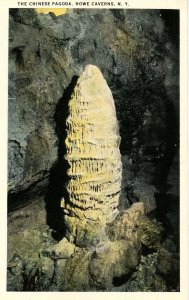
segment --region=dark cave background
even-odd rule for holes
[[[8,199],[8,236],[13,239],[21,226],[16,220],[23,219],[24,223],[37,221],[33,216],[36,212],[35,205],[41,212],[41,218],[45,218],[47,227],[52,229],[51,236],[52,240],[59,241],[65,233],[62,221],[62,212],[59,208],[60,201],[64,188],[64,183],[66,179],[65,168],[62,158],[64,153],[65,121],[67,113],[67,102],[77,79],[86,64],[94,64],[100,68],[113,94],[120,128],[121,141],[120,150],[122,155],[123,169],[122,191],[120,201],[120,210],[127,208],[133,203],[140,201],[144,202],[147,214],[161,222],[164,228],[162,239],[162,246],[167,252],[158,256],[157,273],[166,281],[166,291],[179,290],[179,96],[179,10],[124,10],[110,9],[95,10],[75,9],[67,14],[58,17],[51,13],[47,15],[38,14],[32,9],[10,9],[9,30],[9,147],[8,168],[9,172]],[[32,289],[33,284],[26,283],[23,289],[23,278],[15,283],[15,277],[20,273],[18,265],[15,274],[11,268],[9,276],[9,290]],[[13,259],[19,250],[13,251],[15,247],[9,246],[8,261]],[[127,280],[126,291],[132,291],[132,281]],[[150,252],[144,246],[143,253],[146,258]],[[22,265],[22,256],[18,262]],[[45,288],[50,287],[50,282]]]

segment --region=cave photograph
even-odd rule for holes
[[[180,107],[180,43],[180,11],[176,9],[116,9],[105,7],[100,9],[94,8],[65,8],[61,9],[23,8],[9,8],[8,103],[8,205],[7,228],[7,291],[54,292],[180,292]]]

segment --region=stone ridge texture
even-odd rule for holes
[[[87,65],[84,71],[78,80],[69,104],[69,115],[67,119],[67,137],[65,141],[67,150],[67,153],[65,157],[69,164],[68,172],[69,180],[67,184],[67,190],[69,195],[69,199],[62,199],[61,205],[64,209],[65,215],[65,221],[69,231],[76,238],[78,232],[83,231],[87,234],[89,239],[98,238],[99,230],[103,230],[106,224],[114,220],[118,212],[117,205],[118,207],[121,187],[121,178],[122,170],[121,155],[119,149],[120,139],[118,125],[113,97],[109,88],[99,69],[95,66],[91,65]]]

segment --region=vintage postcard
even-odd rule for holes
[[[138,299],[188,299],[188,244],[187,156],[187,1],[170,0],[166,1],[91,1],[6,1],[0,0],[1,34],[1,138],[2,162],[1,171],[2,193],[1,225],[2,229],[1,270],[1,281],[0,294],[3,299],[36,299],[57,297],[79,298]]]

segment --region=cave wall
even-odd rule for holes
[[[141,200],[145,203],[147,211],[153,210],[156,206],[154,195],[157,190],[162,188],[162,182],[166,183],[168,171],[178,148],[179,95],[178,52],[176,38],[177,32],[170,34],[166,16],[171,16],[172,12],[163,13],[159,10],[95,10],[75,9],[61,16],[37,14],[33,9],[10,9],[9,42],[9,156],[9,182],[10,208],[27,197],[32,197],[37,193],[45,193],[48,185],[48,179],[54,165],[60,160],[63,151],[61,145],[64,136],[63,121],[66,114],[67,96],[71,91],[73,78],[80,75],[84,67],[88,64],[96,65],[102,72],[114,96],[121,137],[121,144],[120,148],[123,162],[123,176],[121,205],[127,207],[134,202]]]

